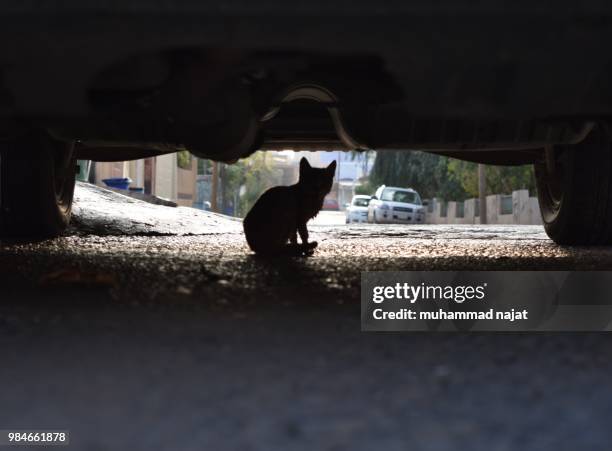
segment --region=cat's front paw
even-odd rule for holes
[[[314,250],[317,246],[319,244],[316,241],[312,242],[303,243],[302,248],[302,255],[307,256],[311,256],[314,254]]]

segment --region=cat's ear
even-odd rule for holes
[[[305,157],[302,157],[301,161],[300,159],[300,175],[306,174],[304,173],[311,168],[311,167],[308,161]]]
[[[335,174],[336,168],[336,160],[335,160],[330,163],[326,169],[328,174],[332,176],[332,178]]]

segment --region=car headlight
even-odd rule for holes
[[[389,210],[389,208],[390,208],[388,204],[384,204],[384,203],[379,206],[379,208],[382,210]]]

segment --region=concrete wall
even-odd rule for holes
[[[176,202],[180,205],[190,207],[196,202],[196,190],[197,168],[197,162],[196,158],[191,158],[191,164],[189,169],[177,168],[177,198]]]
[[[144,159],[136,160],[127,162],[129,166],[129,177],[132,181],[131,187],[137,187],[141,188],[144,187]]]
[[[156,157],[156,170],[154,184],[154,192],[156,196],[171,200],[176,201],[177,197],[177,167],[176,154],[172,153]]]
[[[530,197],[528,190],[517,190],[512,193],[512,213],[506,214],[502,214],[502,196],[498,194],[487,196],[487,220],[488,224],[512,224],[535,225],[542,224],[538,201],[536,197]],[[480,219],[476,199],[469,199],[464,202],[464,213],[462,218],[458,214],[459,210],[458,203],[453,201],[447,202],[447,213],[444,217],[443,212],[444,201],[440,199],[435,198],[430,200],[431,205],[427,208],[425,222],[432,224],[480,224]]]
[[[95,168],[95,183],[101,186],[107,186],[101,181],[109,178],[123,178],[128,176],[128,172],[126,162],[97,162]]]
[[[132,181],[131,187],[142,187],[144,184],[144,160],[133,160],[135,161],[113,162],[96,162],[96,184],[103,186],[105,186],[102,180],[109,178],[130,178]]]
[[[177,157],[174,153],[155,157],[151,194],[177,203],[181,205],[191,207],[196,200],[197,159],[192,157],[190,169],[177,168]],[[144,187],[145,181],[145,164],[143,159],[123,162],[97,162],[95,167],[96,175],[96,184],[104,186],[103,179],[115,177],[128,177],[132,180],[131,187]]]

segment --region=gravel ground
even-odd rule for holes
[[[377,450],[518,450],[609,450],[612,390],[607,382],[611,364],[612,338],[607,334],[361,333],[359,321],[359,271],[401,269],[612,269],[612,250],[605,248],[570,248],[553,245],[540,227],[487,226],[311,226],[320,247],[312,258],[263,259],[253,256],[245,245],[239,221],[190,209],[150,205],[85,185],[78,185],[73,226],[65,237],[34,243],[4,243],[0,245],[3,293],[0,305],[0,343],[3,359],[0,371],[0,429],[58,428],[71,430],[71,448],[89,450]]]

